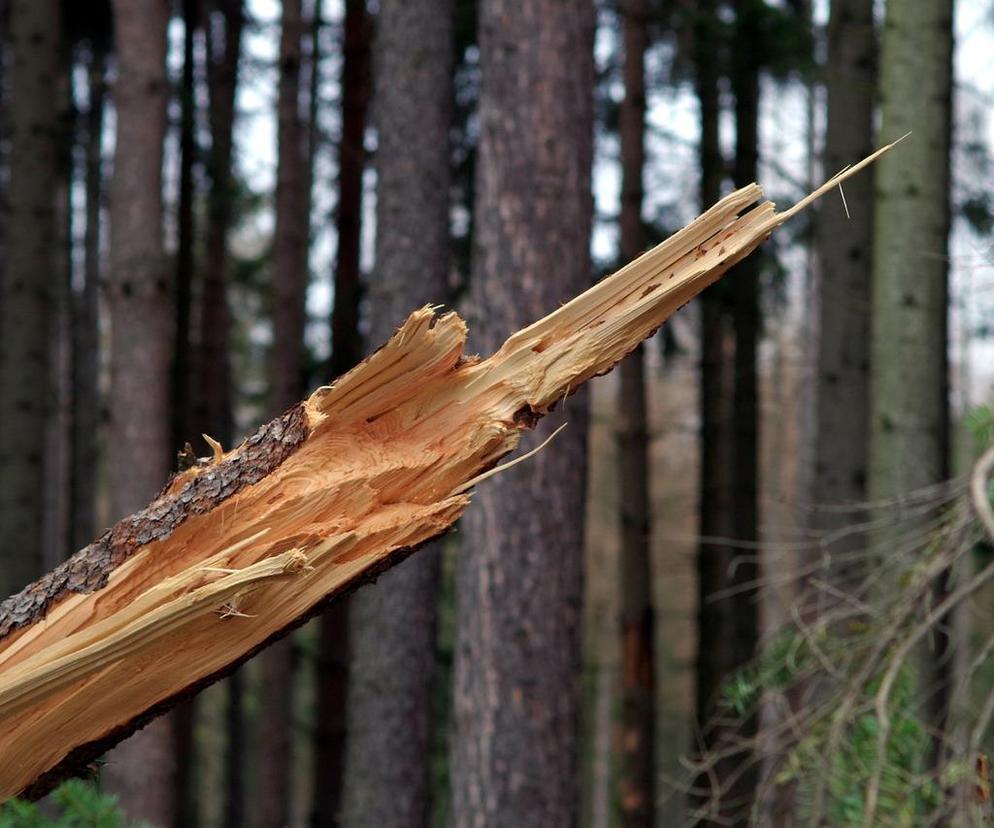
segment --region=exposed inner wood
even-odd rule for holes
[[[545,318],[511,336],[488,360],[464,356],[466,326],[455,313],[438,314],[430,306],[413,312],[387,344],[350,372],[265,428],[253,440],[178,475],[148,509],[124,520],[68,563],[0,606],[0,800],[17,794],[67,759],[121,738],[144,713],[224,670],[401,550],[415,546],[449,529],[472,501],[465,485],[516,448],[522,432],[588,379],[608,371],[677,310],[755,248],[786,219],[876,157],[876,153],[785,213],[777,213],[755,184],[732,193],[680,232]]]

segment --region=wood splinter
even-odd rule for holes
[[[498,352],[485,360],[463,354],[467,330],[460,316],[426,307],[411,314],[392,338],[360,365],[271,422],[230,452],[209,440],[215,456],[178,473],[146,509],[124,519],[55,570],[0,605],[0,801],[19,794],[38,797],[179,700],[202,688],[305,620],[327,602],[405,558],[417,546],[449,529],[470,504],[468,489],[485,479],[500,458],[517,448],[521,434],[585,381],[610,370],[665,320],[762,243],[783,222],[885,152],[888,146],[836,177],[788,211],[778,214],[755,183],[732,193],[678,233],[541,320],[511,335]]]

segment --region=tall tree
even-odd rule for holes
[[[648,421],[643,348],[641,344],[621,365],[617,416],[617,435],[620,467],[621,569],[622,677],[619,786],[618,799],[624,826],[653,826],[655,810],[654,778],[655,691],[654,620],[652,600]],[[645,67],[650,9],[648,0],[622,0],[621,6],[624,52],[623,73],[625,93],[619,111],[622,175],[620,252],[623,263],[635,259],[646,246],[642,218],[646,96]]]
[[[587,404],[579,394],[565,405],[570,426],[551,449],[482,485],[463,526],[465,543],[457,564],[457,620],[452,757],[453,816],[455,825],[570,825],[577,821],[579,650]],[[553,308],[589,281],[594,7],[588,0],[483,0],[480,9],[480,129],[471,289],[476,347],[485,352],[495,349],[508,332]]]
[[[81,139],[85,148],[85,223],[82,282],[73,295],[72,322],[72,459],[71,482],[71,546],[81,549],[96,533],[95,495],[99,454],[98,438],[101,406],[99,388],[99,286],[101,275],[101,248],[102,204],[104,187],[102,143],[106,92],[106,52],[108,44],[94,38],[90,44],[87,69],[88,97],[86,113],[81,117]]]
[[[453,0],[384,0],[380,3],[374,47],[374,111],[377,134],[376,264],[370,288],[370,340],[384,343],[412,308],[447,299],[450,159],[448,134],[452,115]],[[351,669],[348,700],[348,748],[346,765],[344,823],[350,826],[409,828],[429,824],[430,746],[440,548],[425,549],[356,595],[351,602]]]
[[[207,75],[211,145],[207,160],[209,180],[204,277],[200,307],[199,340],[195,410],[198,427],[226,446],[232,445],[233,429],[231,378],[229,355],[231,319],[228,298],[230,271],[228,240],[234,213],[235,187],[232,166],[232,143],[235,118],[235,98],[244,15],[242,0],[211,0],[208,8],[207,31]],[[224,763],[224,823],[231,828],[241,828],[246,823],[244,807],[245,738],[243,704],[244,673],[239,670],[227,679],[226,744]]]
[[[706,751],[722,738],[710,721],[714,704],[730,659],[731,640],[728,632],[735,626],[729,601],[715,601],[711,596],[725,588],[736,549],[725,540],[734,537],[732,474],[733,370],[734,345],[729,284],[720,283],[704,292],[700,298],[701,318],[699,515],[701,540],[698,552],[698,644],[696,702],[697,716]],[[701,210],[706,209],[718,201],[725,172],[719,137],[721,61],[724,55],[723,24],[717,19],[717,3],[709,0],[692,13],[696,94],[700,105],[700,140],[699,149]],[[711,799],[712,776],[704,774],[698,781],[700,805]]]
[[[346,0],[343,24],[343,57],[340,80],[341,98],[341,138],[338,149],[338,200],[335,218],[337,245],[334,276],[334,306],[331,320],[332,348],[330,372],[333,377],[340,376],[354,366],[362,357],[362,343],[359,328],[359,308],[361,288],[361,238],[363,203],[363,179],[366,162],[365,139],[371,80],[370,73],[372,22],[365,0]],[[349,674],[349,605],[344,600],[327,609],[320,619],[316,764],[320,778],[316,783],[312,819],[315,825],[337,825],[341,811],[345,755]]]
[[[301,102],[302,39],[306,30],[300,0],[284,0],[282,11],[277,112],[278,122],[278,155],[272,288],[273,341],[270,371],[270,405],[274,415],[294,404],[304,392],[306,300],[308,277],[309,218],[308,214],[310,177]],[[257,822],[258,826],[285,825],[290,821],[292,750],[292,695],[294,666],[293,639],[291,635],[269,648],[263,657],[264,670],[263,703],[260,751],[265,761],[258,763],[258,801]]]
[[[4,554],[0,584],[5,595],[20,589],[42,570],[45,443],[45,422],[51,411],[50,336],[55,334],[55,304],[65,277],[59,252],[56,201],[64,148],[59,95],[54,93],[62,67],[60,3],[49,1],[14,0],[9,8],[9,111],[5,120],[9,131],[9,183],[5,199],[6,227],[5,267],[0,287],[0,473],[0,547]]]
[[[950,472],[947,338],[948,290],[948,239],[950,224],[950,152],[953,30],[953,0],[892,0],[887,6],[880,55],[881,132],[885,138],[915,131],[905,150],[882,159],[876,170],[872,289],[869,494],[872,501],[896,498],[946,479]],[[937,642],[938,655],[928,661],[926,680],[930,702],[930,724],[936,733],[943,734],[952,659],[946,651],[951,642],[943,635]]]
[[[812,496],[815,506],[863,502],[866,498],[869,416],[870,306],[873,182],[872,175],[857,176],[846,185],[848,201],[858,213],[849,221],[840,204],[828,202],[818,211],[816,243],[819,269],[818,306],[819,329],[815,456]],[[828,28],[828,51],[824,74],[828,106],[823,168],[829,175],[872,152],[876,69],[876,44],[872,0],[833,0]],[[816,528],[827,531],[839,530],[853,515],[816,509]],[[844,585],[852,577],[840,567],[837,571]]]
[[[113,0],[118,77],[113,90],[117,126],[110,196],[110,276],[106,293],[111,321],[111,382],[110,399],[111,437],[107,443],[111,510],[115,517],[131,513],[148,501],[164,483],[170,466],[170,369],[173,326],[170,281],[163,252],[162,219],[162,157],[169,89],[165,64],[168,5],[164,0]],[[118,795],[129,818],[145,820],[157,826],[174,824],[173,780],[176,768],[170,719],[158,719],[112,752],[104,772],[109,787]]]

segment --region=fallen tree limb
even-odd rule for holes
[[[121,521],[67,562],[0,605],[0,798],[40,795],[181,698],[216,679],[336,597],[403,558],[418,545],[447,530],[470,504],[469,488],[517,445],[521,434],[585,381],[610,369],[677,310],[755,248],[785,220],[885,151],[889,146],[832,181],[787,212],[778,214],[755,184],[732,193],[677,234],[545,318],[510,336],[500,350],[486,360],[463,356],[467,328],[457,315],[424,308],[412,313],[388,343],[353,370],[265,426],[243,444],[177,475],[146,509]]]

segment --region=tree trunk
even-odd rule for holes
[[[283,2],[278,107],[278,158],[272,292],[273,300],[273,340],[270,379],[271,410],[275,413],[284,410],[300,397],[304,387],[305,365],[304,335],[306,320],[305,302],[308,282],[309,196],[310,175],[307,166],[304,125],[300,110],[302,42],[305,30],[300,0]],[[289,637],[270,649],[263,658],[262,710],[257,785],[258,792],[256,822],[261,828],[289,824],[290,816],[293,745],[292,708],[294,664],[293,640]]]
[[[909,520],[928,521],[930,517],[904,515],[900,500],[913,491],[948,479],[950,469],[947,341],[951,102],[952,88],[953,0],[897,1],[888,4],[881,49],[881,128],[883,135],[900,135],[914,128],[914,135],[900,162],[880,165],[875,183],[877,196],[874,224],[871,339],[870,444],[869,493],[871,501],[898,499],[895,518],[906,532]],[[928,696],[929,731],[938,733],[937,749],[941,746],[951,686],[948,671],[954,663],[949,636],[940,635],[924,666],[923,691]],[[936,590],[946,590],[945,575]],[[947,618],[943,629],[954,627]]]
[[[655,696],[654,617],[652,601],[648,422],[643,353],[641,344],[621,365],[617,417],[617,436],[620,474],[622,683],[619,752],[618,798],[622,825],[651,827],[655,820]],[[622,174],[621,225],[621,257],[623,261],[635,259],[645,246],[642,219],[645,116],[646,112],[644,62],[647,47],[650,9],[647,0],[627,0],[622,4],[624,53],[623,75],[626,92],[619,111]]]
[[[346,0],[343,25],[343,57],[340,81],[342,131],[338,154],[338,202],[336,212],[337,247],[334,277],[334,305],[331,322],[332,343],[331,374],[338,375],[350,369],[362,358],[362,343],[359,328],[359,305],[361,290],[361,236],[363,205],[363,178],[366,161],[364,142],[370,93],[370,74],[372,21],[364,0]],[[328,608],[320,620],[316,760],[317,775],[312,815],[314,825],[339,825],[345,762],[349,668],[349,608],[345,601]]]
[[[110,275],[107,298],[111,319],[111,438],[108,442],[111,512],[122,516],[139,508],[155,495],[168,471],[170,454],[169,389],[171,345],[173,340],[170,286],[162,246],[162,155],[169,87],[166,77],[165,56],[168,5],[162,0],[113,0],[118,73],[114,93],[117,127],[113,176],[110,194]],[[165,827],[174,823],[173,782],[176,766],[170,722],[164,719],[155,722],[109,755],[104,775],[108,788],[118,795],[127,817]]]
[[[700,455],[699,506],[701,543],[698,552],[698,642],[696,698],[697,722],[702,742],[694,744],[694,750],[709,751],[724,737],[710,722],[732,649],[730,632],[735,624],[729,601],[716,601],[711,597],[727,586],[727,578],[736,550],[727,540],[734,537],[732,480],[733,450],[732,360],[734,353],[730,285],[720,283],[701,295]],[[714,2],[698,8],[694,28],[697,95],[700,103],[701,133],[699,152],[701,171],[700,194],[702,209],[718,198],[725,172],[719,141],[721,55],[723,50]],[[712,776],[702,775],[696,782],[699,792],[694,798],[696,807],[711,808],[714,793]]]
[[[416,547],[450,528],[471,503],[466,492],[496,474],[505,479],[513,469],[494,465],[517,446],[521,435],[590,378],[607,372],[678,309],[757,247],[781,224],[841,181],[838,177],[789,210],[778,214],[756,184],[736,191],[676,235],[549,315],[514,334],[488,359],[464,355],[467,327],[454,312],[438,317],[429,306],[413,313],[387,344],[331,386],[322,387],[234,449],[178,473],[149,507],[123,520],[63,565],[0,605],[0,800],[21,791],[37,796],[178,701],[216,679],[320,609],[322,602],[339,596],[402,560]],[[527,573],[509,572],[508,579],[542,589],[560,573],[551,570],[528,580]],[[496,633],[517,643],[526,630],[510,623]],[[527,496],[510,505],[508,515],[519,518]],[[558,483],[552,480],[536,497],[548,500]],[[519,708],[525,691],[517,687],[509,702]],[[534,629],[548,629],[553,619],[538,617]],[[852,175],[873,160],[878,153],[846,172]]]
[[[869,176],[856,178],[847,188],[847,202],[852,213],[851,220],[837,198],[822,206],[815,225],[819,272],[818,323],[819,327],[815,461],[812,494],[815,529],[833,533],[861,520],[858,513],[821,510],[817,507],[860,503],[866,500],[869,414],[870,312],[873,182]],[[830,175],[867,153],[872,144],[876,70],[876,45],[872,0],[834,0],[828,30],[828,53],[825,73],[828,111],[824,155],[824,170]],[[864,541],[856,534],[833,545],[834,572],[840,588],[852,588],[859,576],[851,563],[845,563],[846,553]]]
[[[235,97],[244,14],[241,0],[212,0],[208,19],[207,46],[207,72],[211,149],[208,155],[209,190],[205,261],[200,323],[196,419],[200,427],[223,445],[230,445],[233,438],[233,420],[229,346],[231,321],[227,294],[230,270],[228,236],[232,222],[235,194],[235,186],[232,171],[232,140],[235,115]],[[227,705],[225,721],[227,740],[224,757],[224,824],[230,828],[242,828],[246,823],[244,807],[245,742],[243,702],[244,684],[242,672],[236,672],[227,681]]]
[[[451,769],[454,825],[571,825],[578,819],[578,735],[583,528],[587,405],[582,392],[567,405],[570,425],[553,452],[542,453],[525,468],[509,471],[478,493],[475,509],[464,524],[465,543],[457,563],[457,629]],[[473,268],[471,277],[472,311],[479,317],[477,346],[484,350],[497,346],[506,332],[556,306],[590,280],[591,175],[594,7],[588,0],[566,2],[485,0],[480,7],[480,59],[482,75]]]
[[[73,548],[81,548],[96,534],[95,494],[97,483],[101,402],[99,383],[99,287],[101,275],[101,247],[100,238],[103,185],[102,142],[104,114],[106,55],[96,47],[92,48],[88,70],[88,109],[85,116],[85,219],[83,283],[73,295],[72,414],[71,544]]]
[[[374,48],[375,112],[377,135],[376,266],[370,289],[371,340],[382,341],[392,333],[409,307],[446,302],[449,259],[449,138],[452,102],[453,0],[383,0],[380,4]],[[348,702],[348,750],[346,760],[344,824],[357,827],[410,828],[429,824],[433,684],[436,653],[436,615],[440,570],[440,548],[433,544],[351,599],[351,662]]]
[[[64,150],[57,89],[62,64],[60,6],[57,2],[17,0],[10,7],[9,116],[5,118],[9,131],[9,183],[6,195],[6,257],[0,299],[0,531],[0,548],[3,552],[0,583],[7,593],[22,587],[43,570],[46,424],[52,408],[50,337],[56,333],[55,310],[64,276],[59,255],[56,200]]]

